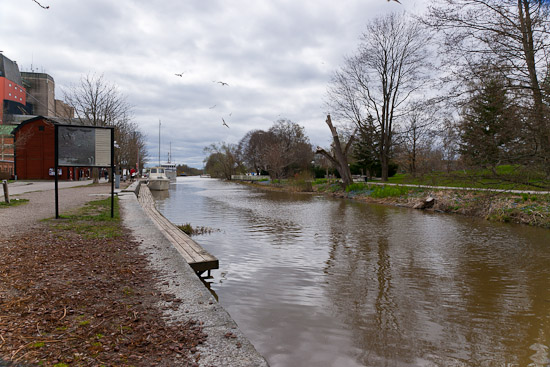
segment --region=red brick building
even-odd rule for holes
[[[15,174],[18,179],[55,179],[55,124],[60,123],[48,117],[38,116],[23,122],[14,129],[12,133],[15,138]],[[85,177],[89,177],[89,168],[67,167],[59,167],[59,179],[64,180],[77,180]]]

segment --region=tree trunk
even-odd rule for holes
[[[332,123],[330,115],[327,115],[326,123],[331,131],[333,139],[333,155],[327,152],[323,149],[318,146],[316,153],[322,154],[326,157],[335,165],[337,169],[340,174],[344,187],[349,186],[353,182],[347,158],[348,152],[353,140],[354,140],[355,130],[353,133],[345,148],[343,150],[337,133],[335,128]]]
[[[95,167],[92,168],[92,173],[93,183],[95,184],[99,183],[99,168]]]

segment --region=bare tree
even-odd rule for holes
[[[239,159],[238,149],[237,145],[224,143],[215,143],[203,149],[210,155],[205,159],[205,169],[212,177],[223,178],[231,181],[231,176],[242,171],[242,165]]]
[[[146,147],[145,137],[135,122],[128,122],[127,124],[119,125],[115,131],[115,139],[119,147],[116,151],[116,160],[121,168],[129,169],[134,168],[139,172],[144,166],[148,158],[148,155]]]
[[[343,186],[346,187],[353,183],[351,172],[348,162],[348,158],[350,147],[352,146],[357,128],[351,135],[344,147],[342,144],[337,131],[332,123],[331,116],[327,114],[326,122],[331,132],[333,141],[331,148],[331,153],[320,147],[317,147],[316,153],[324,156],[336,167],[342,179]]]
[[[272,140],[271,134],[262,130],[251,130],[243,137],[239,143],[239,151],[242,156],[243,161],[249,169],[259,174],[263,171],[267,171],[267,168],[264,157],[265,153],[265,149],[269,141]]]
[[[430,6],[428,16],[423,20],[444,36],[444,44],[449,63],[456,72],[452,77],[459,82],[460,88],[468,84],[463,82],[466,75],[480,80],[479,72],[487,71],[479,65],[490,63],[496,64],[502,77],[508,81],[508,90],[517,94],[516,100],[523,100],[526,112],[524,122],[535,135],[536,141],[532,147],[534,156],[538,156],[547,168],[550,160],[550,126],[547,108],[544,104],[544,93],[541,82],[548,73],[548,51],[550,44],[549,29],[549,20],[550,9],[547,1],[535,0],[433,0]]]
[[[239,144],[239,150],[242,156],[242,160],[252,169],[258,173],[262,171],[267,171],[273,179],[278,179],[289,176],[308,167],[313,157],[313,153],[311,145],[308,138],[305,134],[303,127],[287,119],[282,119],[275,122],[268,131],[256,130],[251,131],[245,135]]]
[[[266,165],[271,176],[272,172],[278,178],[287,177],[295,173],[308,167],[313,157],[312,147],[304,131],[303,127],[287,119],[282,119],[275,122],[268,132],[271,139],[268,141],[266,153]]]
[[[416,177],[420,167],[422,155],[430,150],[431,145],[434,135],[433,127],[435,126],[434,115],[435,111],[432,103],[415,103],[410,114],[406,117],[397,134],[397,141],[399,150],[401,154],[399,154],[401,163],[405,166],[412,177]]]
[[[131,160],[124,157],[139,156],[135,149],[135,145],[131,142],[134,136],[139,137],[140,143],[137,145],[143,145],[143,136],[138,130],[138,126],[131,122],[131,107],[126,101],[125,96],[119,92],[117,86],[104,80],[103,75],[99,76],[87,74],[81,78],[80,83],[64,91],[64,98],[67,104],[74,109],[77,120],[83,125],[100,126],[111,126],[115,128],[115,139],[119,148],[117,154],[115,154],[115,163],[120,169],[121,162],[126,167]],[[92,173],[94,182],[98,182],[99,177],[97,169],[93,169]],[[143,149],[140,154],[144,160],[146,156]],[[134,135],[135,131],[140,134]]]
[[[410,112],[408,104],[410,97],[421,90],[426,84],[429,67],[427,45],[430,39],[429,33],[418,23],[403,15],[392,14],[372,20],[367,26],[367,30],[362,36],[357,55],[347,59],[341,70],[336,73],[329,91],[329,103],[337,115],[355,123],[359,127],[369,116],[373,116],[378,126],[379,141],[378,145],[383,181],[387,181],[390,160],[392,153],[395,123]]]
[[[126,101],[125,97],[119,92],[116,85],[108,82],[104,79],[103,75],[88,74],[85,76],[81,77],[80,83],[72,86],[67,90],[64,91],[64,99],[74,110],[76,118],[83,124],[95,126],[115,126],[129,121],[131,112],[131,107]]]

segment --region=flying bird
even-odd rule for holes
[[[45,6],[41,4],[41,3],[36,0],[31,0],[33,1],[37,4],[42,8],[45,9],[49,9],[49,6]]]
[[[212,82],[221,84],[221,86],[229,86],[229,84],[225,82],[221,81],[214,81]]]
[[[216,107],[216,104],[214,105],[208,108],[211,109],[212,109]]]
[[[228,128],[230,127],[228,126],[222,116],[222,125],[226,126]]]
[[[177,73],[174,75],[181,77],[183,77],[183,74],[186,72],[181,72],[183,73]]]

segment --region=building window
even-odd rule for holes
[[[12,95],[10,92],[9,94],[10,98]]]
[[[39,126],[38,129],[40,131],[44,131],[44,126]]]
[[[9,83],[9,87],[12,87],[12,85],[13,84]]]

